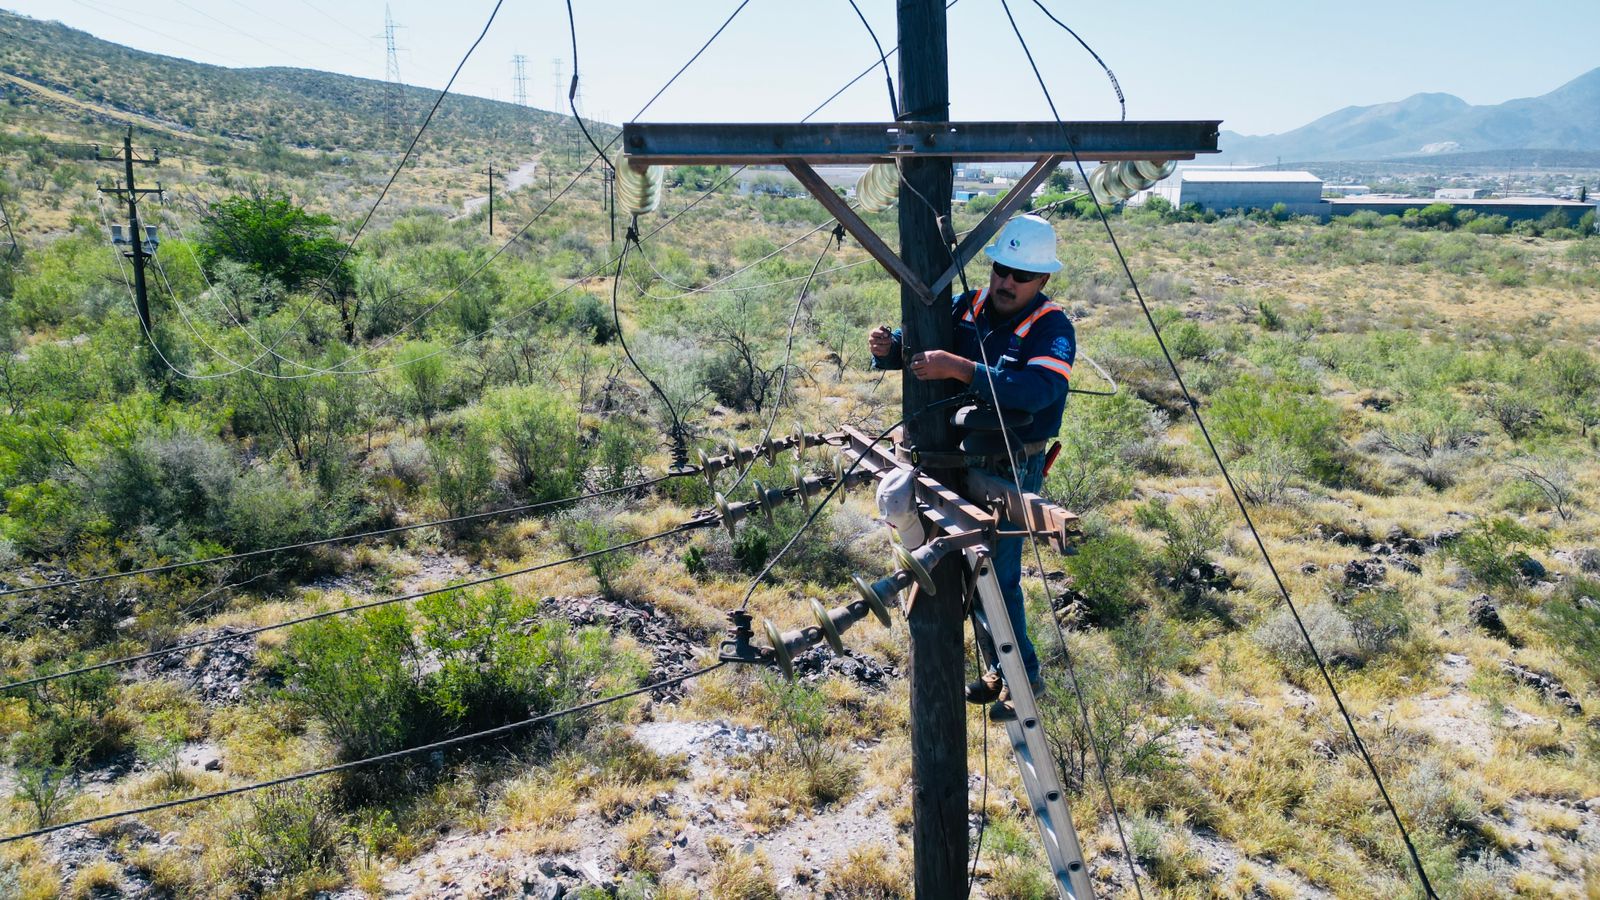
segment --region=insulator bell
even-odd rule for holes
[[[625,212],[637,216],[655,211],[660,204],[665,176],[664,167],[651,166],[642,171],[635,170],[624,158],[621,165],[616,167],[614,185],[616,201]]]
[[[858,204],[863,211],[871,213],[883,212],[894,206],[898,199],[900,176],[897,166],[892,163],[879,163],[870,166],[859,178],[856,187],[856,197]]]

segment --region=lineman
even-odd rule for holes
[[[868,335],[875,369],[899,369],[906,365],[918,380],[953,379],[969,386],[982,399],[997,397],[1001,410],[1032,414],[1032,422],[1012,429],[1012,447],[1019,457],[1015,465],[1003,455],[984,458],[978,467],[1016,481],[1023,492],[1037,492],[1041,487],[1049,444],[1059,431],[1076,350],[1075,332],[1067,314],[1041,291],[1062,265],[1056,257],[1056,237],[1051,224],[1036,215],[1022,215],[1011,219],[985,251],[993,264],[988,286],[956,297],[953,306],[955,352],[936,349],[904,352],[901,330],[880,326]],[[1027,632],[1021,577],[1022,537],[998,538],[992,561],[1034,695],[1043,693],[1038,657]],[[992,666],[965,690],[969,703],[992,703],[991,718],[1002,722],[1016,717],[999,672]],[[985,629],[977,630],[991,661],[997,659]],[[1015,530],[1020,526],[1002,522],[1004,530]]]

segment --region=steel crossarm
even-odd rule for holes
[[[975,572],[977,593],[1016,715],[1015,719],[1006,723],[1006,729],[1060,897],[1064,900],[1090,900],[1094,894],[1053,754],[1050,750],[1034,696],[1030,686],[994,568],[984,547],[966,550],[967,565]]]

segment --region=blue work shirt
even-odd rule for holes
[[[979,396],[989,396],[991,384],[1003,410],[1023,410],[1033,415],[1032,423],[1013,430],[1024,443],[1052,438],[1059,432],[1076,352],[1075,330],[1067,314],[1041,292],[1026,307],[1003,321],[995,321],[987,305],[988,287],[957,296],[953,302],[954,352],[976,363],[972,388]],[[891,370],[903,368],[902,330],[895,329],[890,354],[873,358],[873,368]]]

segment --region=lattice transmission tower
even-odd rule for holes
[[[513,69],[514,103],[525,108],[528,104],[526,81],[526,65],[527,59],[526,55],[518,53],[512,57]]]
[[[405,124],[404,99],[404,87],[401,77],[396,40],[396,30],[400,27],[394,23],[390,7],[386,3],[385,14],[384,37],[386,45],[386,70],[385,125],[390,134],[398,134]]]

